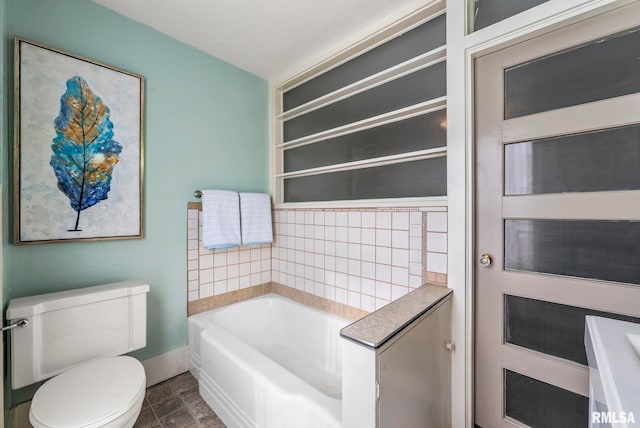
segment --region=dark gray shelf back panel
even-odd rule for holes
[[[446,44],[446,15],[443,14],[397,37],[310,80],[288,91],[283,94],[283,111],[287,111],[384,70],[437,48]]]
[[[283,133],[285,142],[294,140],[323,131],[406,107],[446,95],[446,63],[443,61],[410,74],[321,108],[284,122]]]
[[[505,105],[504,118],[508,119],[565,107],[573,106],[604,99],[640,92],[640,31],[636,30],[616,35],[603,40],[595,40],[585,45],[505,69],[504,74]]]
[[[572,392],[509,370],[505,368],[504,373],[505,403],[505,415],[517,420],[531,427],[558,428],[570,428],[587,427],[589,422],[588,398]]]
[[[289,172],[324,166],[374,158],[446,146],[446,109],[437,111],[373,128],[290,149],[284,150],[284,171]]]
[[[640,323],[640,318],[554,303],[508,295],[504,295],[504,302],[505,317],[504,324],[505,328],[504,337],[505,342],[576,362],[587,366],[587,358],[584,344],[585,330],[585,316],[590,315],[611,318],[631,322]]]
[[[479,30],[529,9],[543,3],[549,0],[474,0],[474,27],[473,31]]]
[[[563,220],[546,220],[506,219],[505,223],[505,269],[512,270],[544,273],[619,282],[640,285],[640,221]]]
[[[446,196],[446,157],[428,159],[389,165],[338,172],[284,179],[284,202],[298,202],[344,200],[390,198],[438,196]]]
[[[550,193],[636,190],[640,189],[640,125],[623,127],[532,141],[505,145],[505,195],[546,194]]]

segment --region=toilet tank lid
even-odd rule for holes
[[[132,280],[88,287],[72,290],[37,295],[13,299],[9,303],[6,314],[7,320],[12,320],[20,318],[27,318],[41,313],[63,309],[74,306],[83,305],[101,301],[140,294],[149,292],[150,288],[149,284],[139,280]]]

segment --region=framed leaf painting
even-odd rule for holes
[[[14,244],[25,244],[141,238],[143,234],[143,106],[144,80],[142,76],[16,37],[14,49]]]

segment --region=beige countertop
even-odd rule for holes
[[[391,338],[402,329],[433,307],[452,293],[452,289],[439,285],[433,285],[427,284],[390,303],[347,326],[341,330],[341,336],[370,348],[378,348]]]

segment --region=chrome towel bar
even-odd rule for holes
[[[202,196],[202,191],[200,190],[195,190],[193,194],[195,198],[201,198]]]

